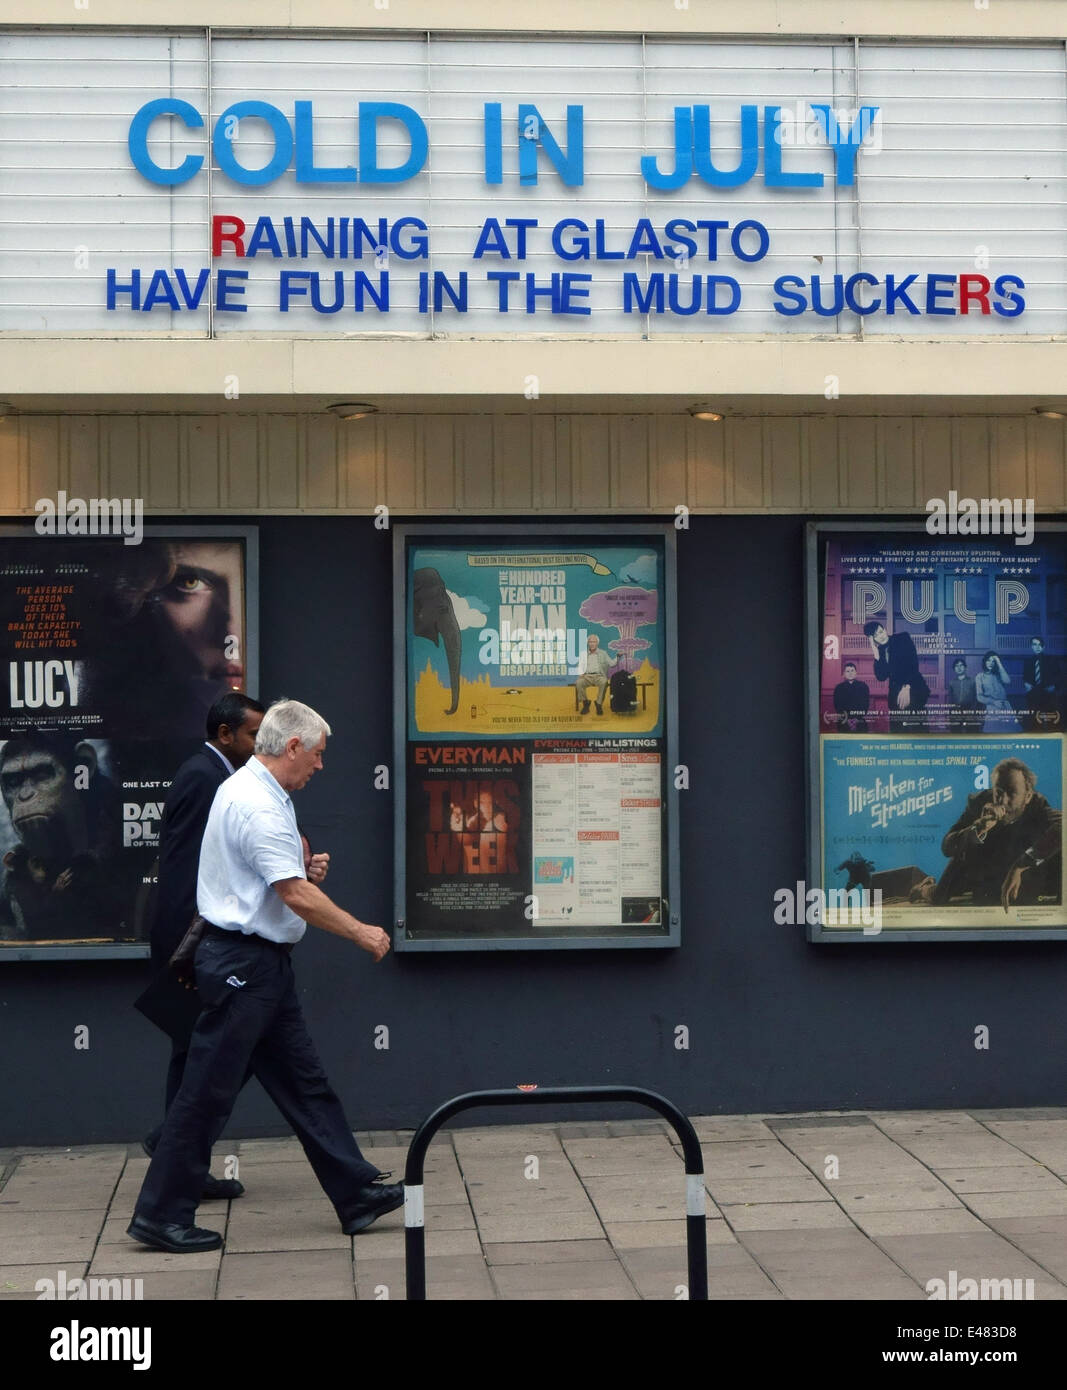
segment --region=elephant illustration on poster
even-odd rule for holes
[[[439,639],[443,637],[451,689],[451,705],[444,713],[451,715],[458,709],[460,689],[461,635],[453,606],[441,576],[435,568],[420,568],[413,572],[413,630],[416,635],[432,641],[435,646],[439,645]]]

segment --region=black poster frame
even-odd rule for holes
[[[681,937],[677,726],[678,722],[676,532],[672,523],[546,523],[503,525],[496,523],[451,524],[444,522],[394,526],[394,902],[394,948],[399,952],[608,949],[679,947]],[[407,580],[410,548],[434,542],[452,546],[467,540],[486,547],[522,544],[527,548],[596,549],[596,545],[639,543],[643,537],[662,549],[663,577],[663,748],[661,813],[663,817],[661,877],[664,922],[655,928],[636,930],[634,924],[606,924],[602,927],[578,926],[566,933],[552,934],[545,927],[524,935],[421,936],[408,922],[408,684],[407,639],[411,601]]]

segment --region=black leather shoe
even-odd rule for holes
[[[210,1251],[222,1246],[222,1237],[219,1233],[192,1226],[185,1227],[174,1223],[160,1223],[135,1214],[127,1230],[127,1234],[139,1242],[152,1248],[177,1253]]]
[[[376,1181],[367,1185],[357,1193],[355,1202],[342,1222],[343,1234],[353,1235],[367,1228],[379,1217],[400,1207],[404,1202],[404,1184],[387,1184]]]
[[[209,1173],[202,1189],[201,1196],[202,1200],[230,1200],[238,1198],[243,1195],[245,1190],[242,1183],[235,1179],[219,1179]]]

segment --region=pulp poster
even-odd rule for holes
[[[121,538],[61,539],[24,533],[5,537],[0,550],[0,619],[4,649],[0,673],[0,952],[14,948],[126,943],[146,940],[164,797],[174,771],[204,738],[209,706],[228,689],[246,687],[245,542],[232,539],[208,540],[206,530],[195,538],[147,539],[129,546]]]
[[[411,544],[407,557],[407,928],[410,935],[521,937],[611,928],[658,929],[663,925],[663,547],[654,539],[629,545],[563,548],[514,543]]]
[[[891,538],[872,532],[827,541],[820,694],[821,873],[823,889],[879,895],[881,929],[988,930],[1058,928],[1064,925],[1062,818],[1064,781],[1064,719],[1067,703],[1067,556],[1061,535],[1039,531],[1031,546],[1016,545],[1011,538],[944,541],[904,531]],[[829,911],[824,926],[855,931],[854,918]]]

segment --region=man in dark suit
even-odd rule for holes
[[[866,720],[870,702],[869,688],[866,683],[857,679],[857,669],[854,662],[847,662],[843,669],[844,679],[835,686],[833,696],[835,710],[839,716],[839,725],[842,731],[857,732],[866,732],[868,727]]]
[[[1058,706],[1057,694],[1060,683],[1060,676],[1057,659],[1046,654],[1042,637],[1034,635],[1031,639],[1031,657],[1025,659],[1023,665],[1023,679],[1026,692],[1026,707],[1030,713],[1029,728],[1045,728],[1045,722],[1033,718],[1039,713],[1048,713],[1056,710]]]
[[[890,635],[881,620],[871,620],[864,625],[864,633],[868,637],[875,660],[874,675],[876,680],[888,680],[888,705],[890,730],[920,726],[930,690],[919,669],[918,656],[911,636],[906,631]]]
[[[252,756],[257,731],[265,712],[263,704],[234,690],[221,697],[210,709],[206,721],[207,742],[177,770],[166,797],[161,825],[156,908],[150,932],[151,957],[156,970],[161,973],[186,932],[196,912],[196,894],[200,847],[210,808],[218,787]],[[174,1039],[166,1084],[166,1109],[170,1106],[181,1085],[188,1051],[188,1039]],[[241,1195],[244,1187],[234,1179],[217,1179],[208,1174],[203,1197],[227,1198]],[[162,1131],[162,1123],[143,1141],[147,1153],[153,1153]]]

